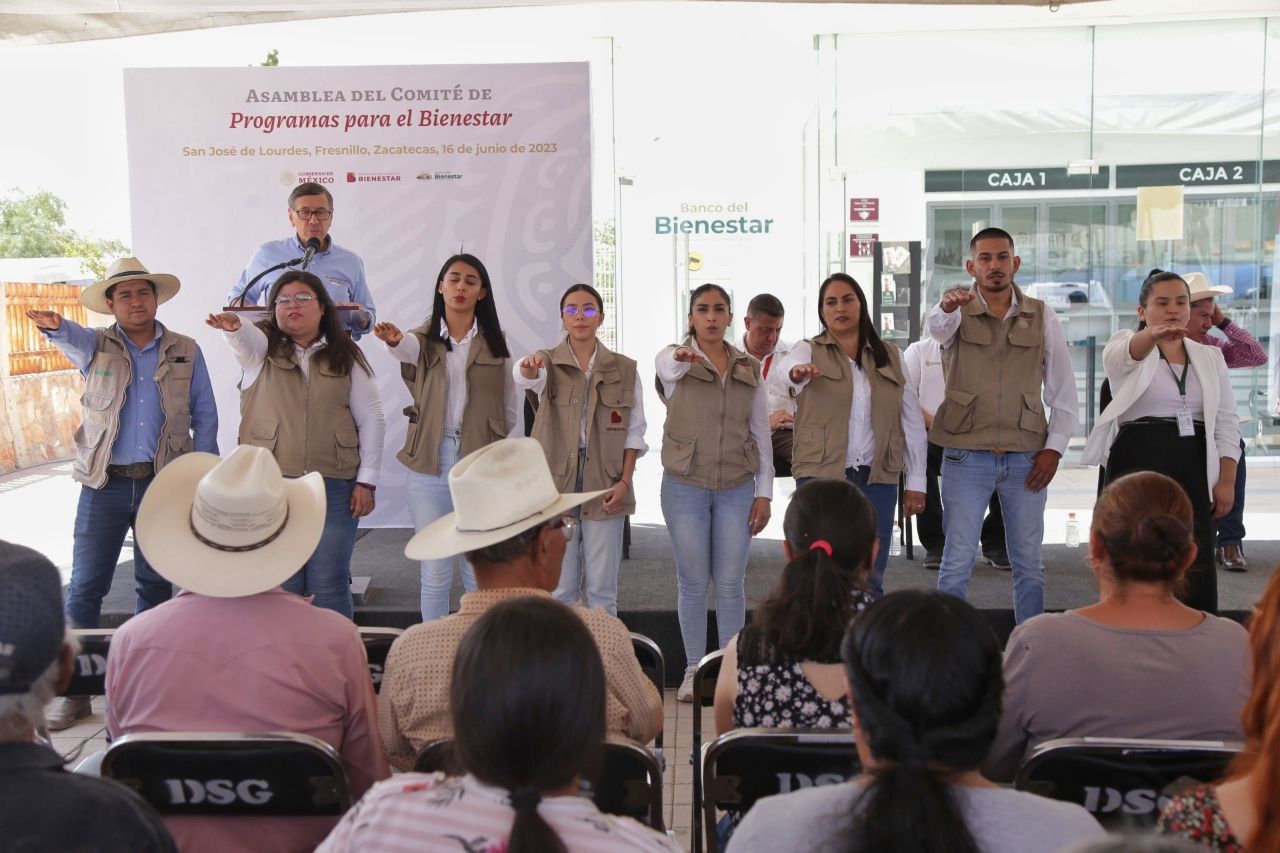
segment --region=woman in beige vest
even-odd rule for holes
[[[636,459],[646,451],[642,390],[634,360],[608,350],[596,337],[604,316],[600,294],[588,284],[574,284],[561,296],[560,310],[566,337],[556,348],[542,350],[521,360],[513,370],[516,386],[534,393],[539,399],[532,434],[542,445],[560,492],[609,490],[606,495],[579,508],[582,522],[566,549],[556,597],[567,604],[578,604],[584,583],[588,607],[604,607],[612,616],[617,614],[617,580],[622,551],[624,518],[634,512],[633,475]]]
[[[350,564],[359,519],[374,510],[374,495],[382,456],[385,422],[372,369],[345,329],[325,285],[310,272],[289,271],[275,281],[266,304],[273,307],[271,316],[255,324],[244,323],[232,312],[208,316],[207,324],[223,331],[241,367],[242,408],[238,442],[270,449],[285,476],[298,477],[316,470],[324,476],[328,509],[323,536],[308,563],[281,586],[302,595],[314,595],[314,604],[353,618],[353,602],[350,590]]]
[[[858,486],[871,501],[876,513],[879,550],[867,583],[874,597],[881,597],[897,501],[897,484],[905,469],[904,517],[919,513],[924,508],[927,443],[921,409],[915,391],[906,383],[896,346],[885,344],[876,333],[863,292],[853,277],[839,272],[827,278],[819,289],[819,319],[824,331],[816,337],[798,343],[772,375],[776,393],[797,398],[792,467],[798,484],[815,477],[844,478]]]
[[[686,657],[686,673],[677,694],[678,701],[691,702],[693,673],[706,650],[707,590],[714,581],[719,645],[722,649],[745,624],[745,574],[750,538],[764,528],[770,517],[773,465],[767,401],[758,360],[732,346],[725,337],[732,321],[729,295],[716,284],[704,284],[691,293],[688,335],[682,344],[668,346],[656,357],[656,368],[667,410],[663,436],[661,505],[673,548],[678,582],[678,613]]]
[[[519,429],[518,395],[511,375],[509,353],[495,307],[490,277],[482,262],[471,254],[457,254],[445,261],[437,278],[431,314],[423,324],[405,334],[389,321],[375,324],[374,332],[401,364],[402,376],[414,400],[403,412],[409,417],[404,447],[396,457],[409,469],[406,484],[408,506],[417,531],[454,510],[447,479],[454,464],[466,455]],[[453,558],[420,562],[422,619],[427,621],[448,615]],[[470,564],[462,558],[464,590],[474,592],[477,585]]]

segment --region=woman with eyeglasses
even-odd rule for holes
[[[338,313],[321,279],[308,272],[289,271],[276,280],[269,294],[270,317],[255,323],[243,323],[235,313],[209,314],[206,324],[223,332],[242,370],[239,442],[270,449],[285,476],[298,477],[316,470],[323,475],[328,503],[324,533],[310,560],[282,586],[297,594],[314,596],[314,604],[353,618],[353,602],[350,590],[350,564],[359,519],[373,511],[386,425],[373,373],[361,351],[344,329]]]
[[[584,589],[589,607],[603,606],[611,615],[617,615],[617,580],[622,551],[624,519],[636,510],[632,483],[636,459],[647,450],[641,386],[635,360],[609,350],[596,336],[604,318],[601,296],[590,284],[572,284],[561,297],[560,308],[565,337],[554,349],[542,349],[516,363],[513,376],[517,386],[535,394],[538,404],[532,434],[542,445],[559,492],[608,490],[605,495],[578,508],[581,525],[566,550],[556,597],[569,605],[580,602]]]
[[[708,282],[691,292],[687,335],[683,342],[666,347],[656,356],[656,369],[667,414],[663,432],[661,506],[674,551],[678,590],[678,614],[686,657],[685,674],[677,693],[678,702],[693,702],[693,675],[706,650],[708,587],[714,583],[719,647],[723,648],[745,623],[745,574],[750,542],[769,522],[774,470],[767,401],[758,360],[731,345],[725,336],[732,322],[730,298],[724,289]]]
[[[378,322],[373,331],[400,363],[402,375],[414,402],[403,411],[409,417],[404,446],[396,457],[407,467],[407,501],[417,531],[454,510],[448,486],[449,473],[458,460],[478,449],[521,430],[517,390],[510,374],[510,355],[498,317],[488,270],[477,257],[461,253],[446,260],[437,277],[431,313],[423,324],[405,333],[390,322]],[[423,622],[448,615],[454,560],[448,559],[421,561],[421,606]],[[477,586],[471,565],[463,558],[460,563],[465,591],[474,592]]]

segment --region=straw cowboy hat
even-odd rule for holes
[[[180,288],[180,282],[177,277],[169,274],[151,273],[135,257],[125,257],[114,261],[108,268],[106,277],[86,287],[81,291],[80,300],[86,308],[101,314],[112,314],[111,308],[107,303],[106,292],[108,288],[124,282],[141,280],[150,281],[155,285],[157,304],[162,304],[176,295]]]
[[[561,494],[556,489],[541,444],[533,438],[514,438],[497,441],[471,453],[455,464],[449,475],[449,487],[455,510],[419,531],[406,546],[404,555],[413,560],[440,559],[493,545],[558,516],[605,493],[601,491]]]
[[[1190,294],[1190,302],[1232,294],[1234,289],[1229,286],[1209,284],[1206,276],[1200,272],[1193,272],[1182,276],[1189,288]]]
[[[136,528],[138,545],[154,568],[165,579],[189,591],[216,597],[243,597],[263,592],[283,583],[313,555],[323,531],[326,511],[325,487],[318,471],[296,479],[284,479],[275,458],[264,448],[240,444],[226,460],[202,451],[185,454],[166,465],[156,476],[139,507]]]

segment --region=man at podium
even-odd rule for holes
[[[371,329],[376,319],[376,310],[366,281],[363,260],[353,252],[333,242],[329,234],[334,212],[333,196],[323,185],[305,181],[294,188],[288,198],[288,219],[296,233],[283,239],[264,243],[256,251],[227,297],[231,306],[239,305],[242,293],[244,305],[260,305],[276,279],[287,269],[305,269],[321,279],[341,314],[344,326],[356,340]],[[255,277],[272,268],[300,258],[306,260],[267,273],[254,282]],[[315,240],[309,255],[308,243]]]

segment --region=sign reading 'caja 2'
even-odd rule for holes
[[[925,192],[987,192],[1000,191],[1105,189],[1109,186],[1110,174],[1109,167],[1100,167],[1098,174],[1070,175],[1064,167],[1051,168],[1037,167],[1012,167],[1008,168],[939,170],[925,170]]]
[[[1191,186],[1226,185],[1245,185],[1258,183],[1258,173],[1259,161],[1215,161],[1183,163],[1117,166],[1116,187],[1123,188],[1182,185]],[[1262,161],[1263,183],[1280,182],[1280,160]]]

